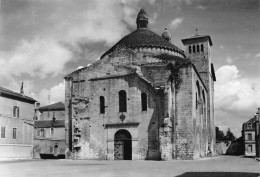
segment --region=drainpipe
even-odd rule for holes
[[[159,159],[161,159],[161,155],[160,144],[160,116],[159,105],[158,101],[161,101],[160,94],[161,88],[157,88],[159,87],[155,88],[156,103],[157,111],[157,124],[159,125],[157,125],[158,141],[158,151],[159,153],[158,152]]]

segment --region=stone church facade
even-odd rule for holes
[[[215,155],[214,96],[214,86],[215,76],[213,64],[211,63],[210,50],[212,43],[210,36],[197,35],[181,40],[187,50],[183,51],[171,43],[171,36],[166,28],[161,37],[148,29],[149,20],[145,11],[141,9],[136,20],[138,29],[123,38],[91,65],[77,70],[65,76],[65,122],[66,130],[67,158],[82,159],[134,160],[152,159],[156,160],[183,159],[194,159]]]

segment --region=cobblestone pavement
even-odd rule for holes
[[[0,161],[0,176],[3,177],[143,177],[141,176],[150,177],[172,177],[176,176],[181,177],[204,177],[208,176],[213,177],[260,177],[260,163],[252,158],[247,158],[236,156],[221,156],[217,157],[192,161],[190,160],[182,161],[178,160],[164,161],[110,161],[88,160],[27,160],[5,161]]]

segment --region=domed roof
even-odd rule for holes
[[[162,37],[165,38],[171,38],[171,35],[167,29],[166,27],[165,30],[162,34]]]
[[[180,49],[174,45],[170,43],[162,37],[151,31],[147,28],[138,28],[138,29],[122,38],[119,42],[118,42],[110,49],[101,56],[101,58],[114,51],[116,47],[122,45],[127,47],[131,49],[134,49],[142,47],[159,48],[177,52],[183,55],[184,55],[184,52]]]

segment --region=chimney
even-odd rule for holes
[[[20,90],[20,94],[24,95],[23,84],[23,82],[22,82]]]

